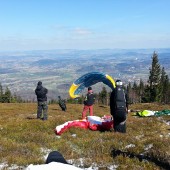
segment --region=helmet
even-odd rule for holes
[[[116,86],[122,86],[123,84],[121,80],[116,80]]]
[[[88,87],[88,91],[93,89],[92,88],[92,87]]]

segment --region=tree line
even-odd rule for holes
[[[151,58],[152,58],[152,62],[150,67],[149,70],[149,76],[147,82],[144,82],[141,78],[139,83],[138,84],[135,80],[133,83],[129,82],[127,86],[124,86],[125,90],[127,91],[129,104],[136,103],[150,103],[154,102],[163,103],[165,104],[170,103],[170,83],[169,78],[163,66],[162,68],[159,62],[158,55],[156,52],[154,52]],[[95,94],[96,98],[96,102],[97,104],[101,104],[108,105],[109,103],[110,93],[112,92],[107,92],[106,88],[104,87],[103,87],[101,92],[100,92],[97,94]],[[77,99],[76,103],[83,103],[83,97],[85,96],[82,96],[78,99]],[[76,102],[71,99],[69,99],[68,102],[74,103]]]
[[[159,62],[158,55],[155,51],[152,56],[152,61],[151,65],[149,69],[149,76],[147,82],[144,82],[141,78],[139,83],[138,84],[135,80],[133,83],[129,82],[128,85],[124,86],[125,90],[126,90],[129,97],[129,103],[146,103],[156,102],[163,103],[165,104],[170,103],[170,83],[169,78],[163,66],[162,68]],[[0,102],[2,103],[27,102],[15,94],[13,95],[7,86],[5,91],[0,83]],[[106,88],[104,87],[103,87],[101,92],[95,94],[96,100],[96,104],[100,104],[107,105],[109,104],[110,93],[112,92],[107,92]],[[76,99],[66,99],[67,103],[82,104],[84,100],[83,94],[80,98]],[[49,104],[58,103],[58,101],[54,99],[53,99],[49,101]]]
[[[17,94],[12,94],[12,93],[8,87],[4,88],[6,89],[4,90],[2,85],[1,84],[0,82],[0,103],[18,103],[25,102],[21,97],[16,95]]]
[[[149,69],[149,75],[148,79],[146,83],[145,84],[141,78],[139,84],[138,84],[135,82],[132,84],[129,83],[127,86],[127,89],[129,97],[129,102],[134,103],[144,103],[149,102],[147,103],[155,102],[164,103],[166,104],[170,102],[170,83],[169,78],[163,66],[162,68],[159,62],[158,55],[155,51],[152,56],[152,63],[150,68]]]

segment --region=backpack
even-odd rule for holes
[[[123,88],[117,87],[115,93],[115,108],[117,109],[126,110],[126,100],[125,93]]]

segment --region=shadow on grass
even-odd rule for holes
[[[26,117],[26,119],[30,120],[34,119],[38,119],[35,117],[28,117],[30,116]]]
[[[52,109],[50,110],[60,111],[64,111],[61,109]]]
[[[167,161],[165,160],[160,159],[162,158],[156,158],[148,155],[138,154],[132,153],[127,151],[127,152],[116,149],[113,148],[111,151],[111,155],[114,159],[117,156],[122,155],[123,157],[136,158],[140,161],[145,161],[143,160],[155,163],[156,165],[166,170],[169,170],[170,168],[170,164],[167,159]]]
[[[105,106],[101,106],[103,105],[99,106],[99,107],[104,108],[108,108]]]

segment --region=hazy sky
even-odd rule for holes
[[[32,50],[65,49],[91,49],[114,48],[166,48],[170,47],[170,0],[0,0],[0,51],[11,50]]]

